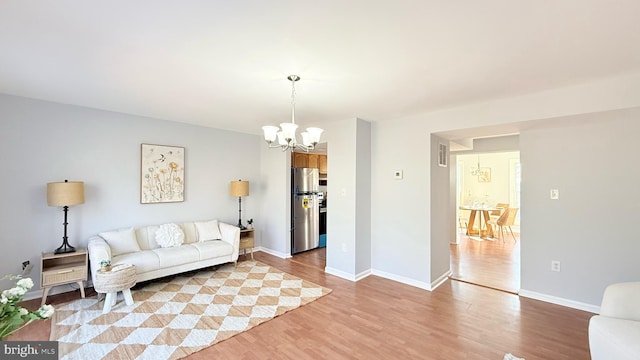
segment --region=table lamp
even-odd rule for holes
[[[230,187],[230,196],[238,196],[239,206],[239,217],[237,227],[243,230],[247,228],[242,224],[241,219],[241,196],[249,196],[249,182],[247,181],[237,180],[239,181],[232,181]]]
[[[50,206],[63,206],[64,216],[64,228],[63,243],[59,248],[55,250],[55,254],[76,252],[75,248],[68,243],[67,230],[67,215],[69,206],[76,205],[84,203],[84,182],[74,181],[70,182],[66,180],[63,182],[53,182],[47,184],[47,204]]]

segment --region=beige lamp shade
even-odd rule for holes
[[[65,182],[53,182],[47,184],[47,204],[50,206],[70,206],[84,203],[84,183],[79,181],[72,181],[70,182],[65,180]]]
[[[236,181],[232,181],[230,187],[230,195],[236,197],[248,196],[250,191],[249,190],[249,181],[245,181],[240,180]]]

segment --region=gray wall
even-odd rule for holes
[[[280,149],[268,148],[265,142],[261,140],[260,145],[261,162],[260,167],[260,189],[262,196],[261,210],[262,218],[254,219],[256,236],[261,240],[255,246],[260,246],[263,251],[283,258],[290,257],[290,232],[291,224],[290,211],[291,187],[290,172],[291,160],[289,151],[283,153]]]
[[[4,174],[0,178],[0,192],[4,209],[0,218],[0,239],[3,249],[0,253],[0,274],[19,273],[22,260],[28,260],[35,266],[31,275],[35,283],[34,290],[39,288],[40,253],[54,250],[62,243],[63,213],[61,208],[46,206],[46,183],[67,179],[85,181],[85,204],[69,207],[69,242],[74,246],[85,247],[89,236],[102,231],[133,226],[215,218],[233,224],[237,223],[238,198],[229,197],[229,181],[240,178],[251,181],[251,195],[243,199],[243,219],[254,217],[260,223],[261,188],[259,184],[260,142],[257,136],[141,117],[4,95],[0,95],[0,146]],[[143,205],[139,203],[140,143],[182,146],[186,148],[185,201],[178,203]]]
[[[454,216],[456,212],[455,209],[450,207],[450,173],[449,167],[443,167],[438,164],[439,149],[439,145],[442,144],[448,145],[448,141],[435,135],[431,135],[431,141],[430,145],[431,151],[430,161],[428,166],[431,168],[431,184],[429,201],[431,208],[431,222],[430,245],[432,254],[441,254],[449,252],[451,237],[451,229],[455,229],[455,223]],[[449,257],[440,257],[431,258],[430,269],[432,275],[441,274],[441,277],[432,279],[432,286],[445,279],[444,275],[448,275],[450,268],[450,261]]]
[[[369,274],[371,270],[371,124],[361,119],[357,119],[356,140],[356,241],[356,265],[355,272],[358,277],[364,274]]]
[[[356,269],[356,253],[357,249],[356,238],[356,222],[357,210],[356,206],[357,152],[356,142],[358,123],[358,119],[348,119],[348,120],[330,123],[325,126],[326,138],[328,146],[328,179],[327,226],[327,257],[325,270],[329,273],[349,279],[355,279]]]
[[[636,109],[578,117],[573,126],[524,131],[520,136],[522,175],[522,213],[521,236],[522,272],[521,285],[524,293],[546,294],[565,299],[573,299],[590,304],[600,304],[603,289],[612,282],[637,281],[640,277],[640,240],[636,226],[640,221],[640,173],[637,169],[638,139],[640,132],[640,110]],[[551,272],[551,260],[561,260],[561,272]],[[559,200],[550,200],[549,193],[551,188],[560,190]]]
[[[505,136],[501,136],[473,139],[473,149],[461,151],[457,151],[452,154],[456,155],[482,153],[500,152],[517,151],[519,150],[519,135],[507,135]]]
[[[398,119],[391,119],[374,123],[372,137],[372,273],[421,287],[428,288],[447,272],[439,273],[430,263],[450,258],[449,249],[442,246],[432,246],[432,227],[438,215],[431,213],[430,198],[431,191],[430,154],[431,134],[452,134],[451,140],[472,136],[494,136],[518,133],[522,134],[543,129],[553,132],[568,121],[559,117],[580,114],[598,117],[605,116],[602,121],[614,121],[605,112],[629,108],[640,109],[640,72],[536,93],[466,105]],[[633,263],[616,264],[617,268],[624,267],[627,272],[623,277],[620,270],[594,270],[601,255],[600,245],[584,244],[580,251],[583,257],[592,259],[593,267],[580,270],[592,272],[600,284],[585,276],[577,283],[567,278],[564,270],[557,285],[563,290],[538,285],[550,280],[550,262],[535,259],[543,255],[533,253],[529,255],[524,247],[521,255],[523,264],[522,287],[528,296],[575,307],[597,309],[605,283],[611,283],[630,277],[637,279],[639,275]],[[547,213],[531,214],[523,198],[522,220],[530,224],[538,224],[543,230],[549,220]],[[625,129],[603,127],[594,132],[600,137],[617,137],[621,131],[637,135],[639,126],[632,123]],[[632,148],[633,141],[625,140],[626,152],[616,153],[621,158],[613,161],[628,163],[630,171],[637,152]],[[606,251],[638,254],[637,245],[626,239],[619,249]],[[619,174],[608,178],[598,189],[619,188]],[[604,229],[611,229],[613,223],[582,219],[583,224]],[[561,135],[567,149],[582,141],[574,135],[565,133]],[[545,152],[546,143],[542,141],[526,150],[532,153]],[[529,165],[522,160],[523,188],[527,186]],[[404,181],[393,180],[392,174],[395,169],[404,169]],[[577,127],[587,126],[583,117],[575,116],[570,122]],[[561,163],[554,163],[551,168],[540,173],[548,177]],[[554,252],[554,245],[546,243],[544,250],[541,245],[537,251]],[[628,237],[634,238],[634,231],[617,229]],[[561,165],[569,169],[573,163],[564,160]],[[625,217],[638,216],[637,208]],[[525,149],[520,135],[521,157]],[[601,208],[597,202],[589,202],[593,208]],[[613,212],[613,207],[606,203],[604,207]],[[450,186],[447,182],[442,191],[447,192]],[[541,196],[548,197],[548,187]],[[547,156],[546,161],[553,162],[553,157]],[[452,217],[456,210],[450,209]],[[620,261],[628,260],[626,255]],[[531,268],[531,261],[537,263]],[[584,132],[595,131],[587,128]]]
[[[431,230],[430,181],[430,170],[431,139],[425,123],[409,119],[375,122],[372,128],[372,241],[372,270],[374,274],[423,288],[430,288],[432,274],[430,264],[432,257],[430,239]],[[395,170],[403,170],[403,179],[394,179]],[[448,256],[448,251],[438,255]],[[442,274],[437,274],[434,278],[439,278]]]
[[[530,253],[523,247],[522,287],[531,294],[597,305],[605,283],[638,277],[638,270],[630,260],[630,254],[638,254],[634,225],[638,215],[638,202],[631,186],[637,183],[632,167],[636,152],[629,134],[637,134],[639,129],[632,119],[640,119],[640,72],[507,99],[499,99],[371,124],[371,227],[358,220],[358,158],[356,146],[359,126],[357,118],[329,123],[324,126],[329,150],[329,195],[327,270],[348,278],[356,278],[360,243],[371,232],[371,273],[425,288],[447,273],[440,268],[449,256],[448,246],[432,243],[432,234],[442,235],[433,225],[431,202],[431,152],[431,134],[487,126],[487,135],[494,135],[493,127],[501,128],[500,134],[521,132],[521,150],[542,156],[536,160],[523,158],[523,193],[523,218],[530,224],[544,224],[536,230],[542,232],[553,206],[568,204],[568,211],[584,207],[579,218],[588,236],[585,241],[566,246],[574,250],[579,243],[580,255],[558,258],[563,264],[564,272],[549,274],[549,258],[562,255],[558,241],[538,246]],[[288,252],[288,160],[282,152],[267,149],[259,137],[121,114],[0,95],[0,149],[3,153],[5,175],[0,178],[6,214],[0,219],[2,249],[0,271],[17,273],[20,261],[28,259],[37,264],[41,250],[52,250],[61,243],[61,209],[46,207],[45,183],[66,179],[86,181],[87,202],[70,210],[70,236],[72,244],[84,244],[88,236],[100,231],[127,226],[214,217],[234,224],[237,220],[237,199],[227,196],[229,180],[240,178],[252,181],[251,195],[243,200],[243,215],[255,218],[259,245],[285,256]],[[557,117],[578,114],[603,115],[603,111],[636,107],[636,113],[627,114],[628,118],[606,117],[604,121],[618,123],[615,127],[585,125],[581,116],[572,121],[576,127],[607,141],[619,159],[609,159],[604,172],[612,172],[601,183],[583,190],[579,202],[566,203],[564,177],[573,173],[557,173],[561,201],[538,212],[526,209],[527,203],[545,200],[550,184],[529,188],[527,173],[538,162],[540,176],[551,177],[557,168],[574,166],[571,161],[553,162],[560,152],[592,145],[559,127]],[[186,146],[187,161],[187,199],[184,203],[139,205],[139,147],[141,142]],[[602,168],[603,155],[591,154],[581,166],[590,165],[584,176],[594,176],[594,168]],[[600,217],[603,207],[612,213],[623,202],[625,213],[614,223],[610,215]],[[547,154],[545,135],[532,142],[537,131],[548,131],[549,143],[562,150]],[[602,194],[612,190],[618,203],[603,202]],[[393,179],[394,170],[404,170],[404,180]],[[620,218],[631,225],[615,230]],[[522,144],[523,136],[532,136],[531,143]],[[590,274],[574,277],[576,269]],[[628,187],[624,200],[618,193]],[[554,238],[545,228],[543,236]],[[532,233],[533,243],[541,237]],[[448,192],[448,182],[441,191]],[[555,224],[554,229],[568,224]]]

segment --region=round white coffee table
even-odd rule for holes
[[[127,305],[132,305],[134,302],[130,290],[136,283],[136,275],[135,266],[130,264],[115,265],[110,271],[97,271],[94,286],[95,291],[99,293],[105,293],[106,295],[103,311],[104,314],[110,312],[112,306],[116,303],[118,290],[122,292]]]

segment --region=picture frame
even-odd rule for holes
[[[487,167],[481,167],[480,169],[479,167],[478,182],[491,182],[491,168]]]
[[[184,201],[185,183],[185,147],[161,145],[141,143],[140,168],[140,204],[165,203],[180,202]]]

